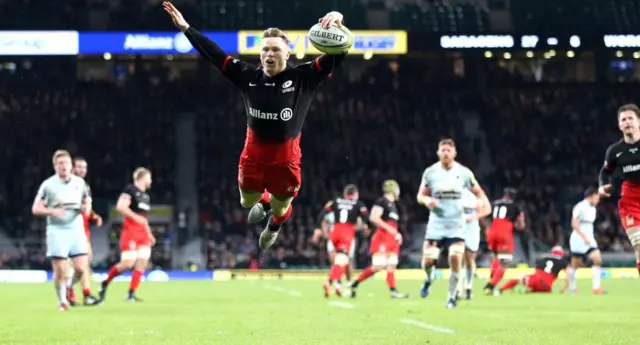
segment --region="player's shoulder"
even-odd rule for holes
[[[127,184],[123,190],[123,194],[128,194],[133,195],[139,190],[132,184]]]
[[[626,144],[623,139],[619,139],[619,140],[615,142],[608,146],[607,150],[610,151],[614,151],[622,149],[626,146]]]
[[[390,201],[384,197],[379,197],[375,202],[374,204],[380,206],[384,207],[391,203],[390,202]]]
[[[328,209],[332,207],[335,203],[336,199],[332,199],[330,200],[329,200],[325,203],[323,207],[326,209]]]
[[[437,171],[442,170],[441,164],[438,162],[436,162],[426,167],[424,171],[424,175],[428,176]]]
[[[471,169],[465,165],[461,163],[457,162],[454,163],[457,169],[465,174],[469,175],[473,175],[473,173]]]
[[[81,177],[76,175],[71,175],[71,180],[73,183],[80,184],[81,184],[84,188],[87,184],[84,178]]]

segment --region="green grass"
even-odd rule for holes
[[[639,344],[640,304],[637,279],[603,280],[610,294],[598,296],[590,295],[590,280],[580,280],[581,295],[525,295],[510,293],[500,297],[488,297],[480,294],[481,282],[477,282],[475,299],[470,302],[463,301],[456,310],[445,310],[446,280],[436,281],[432,296],[425,300],[417,297],[420,281],[398,281],[399,290],[413,294],[408,300],[389,300],[385,282],[377,279],[363,283],[355,300],[333,298],[326,301],[322,295],[321,281],[295,280],[143,283],[138,294],[146,302],[128,305],[123,299],[129,284],[116,282],[111,288],[106,303],[98,307],[77,307],[66,313],[58,312],[51,284],[0,284],[0,344],[110,344],[154,344],[227,344],[240,345],[261,344],[292,345],[381,344],[385,345],[440,344],[523,344],[597,344],[602,345],[625,344]],[[332,302],[347,303],[336,306]]]

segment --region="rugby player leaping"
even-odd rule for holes
[[[248,125],[245,146],[239,161],[238,181],[242,207],[251,208],[248,219],[250,223],[260,222],[271,210],[272,214],[265,229],[260,236],[259,245],[263,250],[271,247],[275,241],[282,224],[290,217],[292,211],[291,202],[298,192],[301,184],[301,150],[299,145],[301,129],[316,89],[345,58],[347,54],[323,55],[313,61],[291,67],[287,67],[290,51],[288,37],[278,28],[268,28],[262,35],[260,56],[261,66],[256,67],[233,58],[223,51],[219,46],[190,26],[179,11],[169,2],[164,2],[163,6],[177,28],[181,30],[197,50],[239,88],[243,96]],[[343,15],[338,12],[330,12],[318,21],[324,26],[342,25]]]

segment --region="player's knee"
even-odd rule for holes
[[[342,252],[337,252],[339,253],[336,253],[333,261],[334,263],[335,264],[339,266],[347,266],[349,263],[349,259],[348,255]]]
[[[509,253],[499,253],[497,256],[497,257],[500,262],[501,266],[506,267],[512,262],[513,258],[513,254]]]
[[[423,261],[434,261],[438,259],[440,255],[440,249],[436,247],[425,247],[423,251]]]
[[[272,195],[271,204],[272,211],[275,216],[281,217],[285,215],[289,208],[293,199],[293,197],[288,197]]]
[[[248,191],[241,189],[240,190],[240,204],[245,208],[251,208],[259,202],[262,196],[262,193],[254,191]]]
[[[465,248],[463,243],[455,243],[451,245],[450,245],[448,249],[448,255],[450,259],[456,258],[460,258],[464,255],[465,251]]]
[[[121,260],[119,264],[119,267],[121,271],[127,270],[131,270],[134,266],[136,262],[136,261],[135,257],[131,257],[130,255],[126,255],[124,254],[128,252],[124,252],[123,251]]]
[[[393,254],[392,254],[388,256],[387,261],[387,270],[391,269],[394,270],[397,266],[399,262],[399,259],[397,255]]]
[[[387,256],[383,254],[374,254],[372,257],[372,268],[376,271],[383,269],[387,266]]]

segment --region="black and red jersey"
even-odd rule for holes
[[[288,67],[282,72],[274,76],[267,76],[261,67],[257,67],[228,56],[220,47],[191,27],[184,33],[194,47],[242,91],[247,119],[247,134],[243,156],[269,163],[277,163],[301,160],[301,152],[299,143],[302,127],[317,88],[344,59],[347,54],[331,55],[324,55],[310,62]]]
[[[327,214],[331,214],[334,221],[333,225],[334,229],[339,228],[346,228],[355,230],[358,220],[361,219],[366,222],[369,216],[369,212],[366,206],[362,201],[343,198],[337,198],[326,203],[323,210],[325,215]]]
[[[640,198],[640,142],[628,143],[621,139],[607,148],[603,167],[600,173],[600,184],[602,185],[610,183],[609,179],[614,172],[619,171],[622,181],[621,197],[625,197]]]
[[[120,197],[126,198],[130,200],[130,209],[135,213],[144,216],[151,210],[151,203],[149,194],[145,191],[141,190],[131,183],[130,185],[126,186],[122,193]],[[123,229],[133,229],[140,228],[140,224],[132,219],[125,217],[123,221]]]
[[[500,229],[506,231],[512,231],[515,224],[519,221],[524,218],[524,212],[512,199],[506,198],[502,198],[492,202],[491,229]]]

